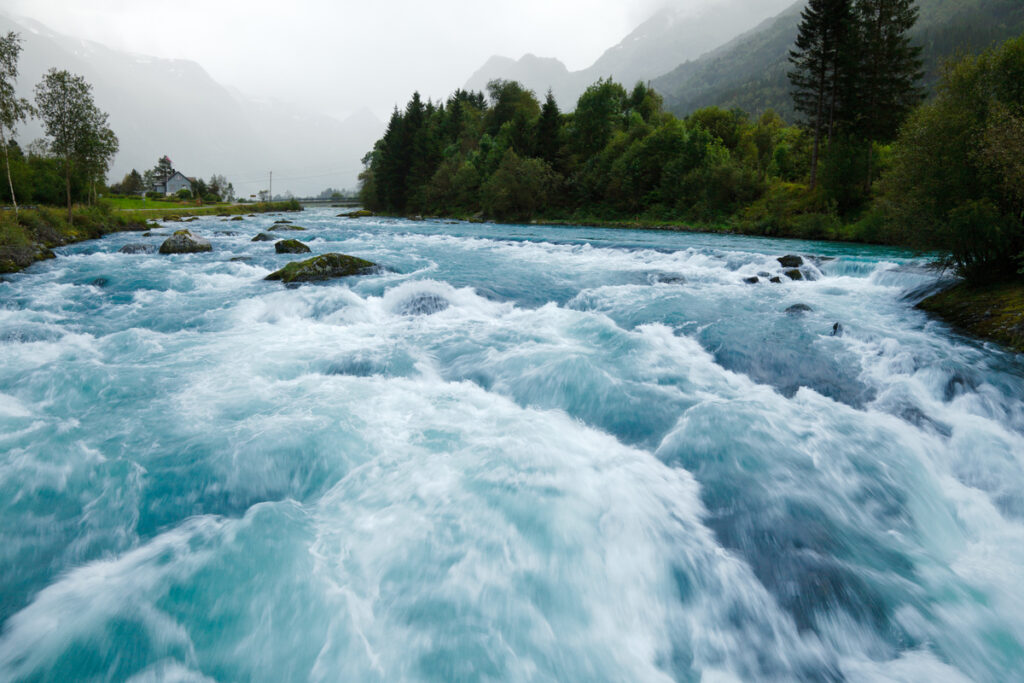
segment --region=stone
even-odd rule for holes
[[[802,257],[795,255],[785,255],[777,259],[783,268],[793,269],[794,268],[798,268],[804,264]]]
[[[797,281],[804,280],[803,275],[801,271],[796,269],[787,270],[784,274],[792,280]]]
[[[361,209],[351,212],[338,214],[338,217],[341,217],[353,219],[358,218],[371,217],[374,215],[373,212],[365,209]]]
[[[155,250],[154,246],[149,244],[135,243],[131,243],[123,246],[119,251],[120,253],[129,254],[149,254],[154,252]]]
[[[272,231],[306,231],[307,229],[303,227],[297,225],[287,224],[275,224],[267,230]]]
[[[261,232],[251,239],[252,243],[253,242],[276,241],[278,238],[263,232]]]
[[[744,279],[744,283],[749,284],[757,284],[760,282],[760,278],[756,276],[752,276]]]
[[[186,229],[177,231],[160,246],[159,251],[162,254],[176,254],[189,253],[208,252],[212,251],[212,246],[209,241],[195,235],[190,231]]]
[[[305,244],[298,240],[292,239],[282,240],[275,243],[275,251],[279,254],[288,254],[311,253],[311,249]]]
[[[782,282],[781,278],[777,276],[773,276],[775,277],[770,278],[769,282],[773,284],[781,284]]]
[[[802,303],[798,303],[789,307],[784,311],[788,314],[794,315],[798,315],[813,311],[812,307],[808,305]]]
[[[345,254],[330,253],[317,256],[307,260],[290,263],[283,268],[268,275],[265,279],[287,283],[317,281],[362,274],[375,266],[372,262]]]

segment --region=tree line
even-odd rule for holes
[[[949,263],[973,279],[1015,278],[1024,256],[1024,179],[1021,175],[1024,140],[1024,38],[1011,41],[978,57],[963,57],[949,64],[931,102],[923,103],[920,51],[907,37],[918,16],[913,0],[811,0],[802,15],[799,35],[790,55],[793,100],[803,119],[793,126],[771,111],[753,119],[742,111],[708,107],[680,119],[664,111],[660,95],[642,82],[629,89],[603,78],[584,91],[572,112],[562,112],[549,91],[543,102],[516,81],[492,81],[484,93],[459,90],[442,102],[425,101],[416,92],[403,109],[394,109],[385,133],[363,160],[360,197],[367,208],[385,213],[485,217],[507,221],[680,223],[754,234],[883,242],[945,252]]]
[[[18,62],[22,48],[20,38],[15,32],[0,37],[0,142],[3,148],[9,198],[17,212],[17,196],[12,169],[10,149],[17,126],[26,122],[31,116],[41,119],[47,138],[41,151],[50,155],[51,163],[28,164],[31,175],[46,175],[55,168],[62,175],[69,223],[72,219],[73,184],[79,192],[84,190],[88,199],[95,200],[97,184],[102,183],[120,143],[108,124],[108,115],[97,107],[92,96],[92,87],[80,76],[52,67],[35,87],[34,103],[16,96],[15,89],[18,73]],[[39,178],[44,186],[53,178]]]

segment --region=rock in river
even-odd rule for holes
[[[152,245],[139,243],[131,243],[123,246],[119,251],[125,254],[146,254],[153,253],[155,250]]]
[[[304,231],[307,229],[298,225],[286,224],[276,224],[269,228],[269,231]]]
[[[802,257],[795,255],[785,255],[777,259],[783,268],[791,269],[801,267],[804,263]]]
[[[276,241],[277,237],[261,232],[254,237],[251,241],[253,242]]]
[[[275,251],[279,254],[289,254],[310,253],[311,249],[305,244],[298,240],[292,239],[282,240],[275,243]]]
[[[291,263],[283,268],[268,275],[265,279],[270,280],[279,280],[286,283],[323,280],[360,274],[375,266],[374,263],[352,256],[334,253],[327,253],[307,260]]]
[[[178,230],[160,246],[159,251],[162,254],[173,254],[188,253],[207,252],[212,251],[211,243],[207,240],[195,235],[189,230]]]

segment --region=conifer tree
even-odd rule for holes
[[[794,68],[789,74],[796,110],[804,115],[813,133],[810,186],[813,190],[817,184],[817,171],[822,137],[831,138],[844,115],[845,104],[849,101],[843,94],[850,92],[854,53],[851,45],[854,23],[854,16],[851,0],[811,0],[802,12],[799,31],[794,50],[790,52],[789,60]]]
[[[560,148],[561,114],[557,102],[549,88],[538,120],[536,138],[536,148],[537,156],[557,168]]]
[[[871,187],[872,173],[871,156],[874,142],[889,142],[895,139],[901,125],[909,113],[923,98],[923,92],[919,85],[922,73],[921,47],[913,46],[907,34],[917,21],[919,11],[914,0],[858,0],[856,10],[859,50],[856,91],[856,128],[859,135],[866,140],[868,157],[867,190]]]

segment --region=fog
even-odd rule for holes
[[[171,4],[149,0],[4,0],[0,6],[10,14],[30,17],[59,32],[99,42],[117,49],[163,57],[191,59],[199,63],[217,80],[251,95],[276,97],[340,118],[364,106],[383,118],[415,90],[438,99],[458,87],[493,54],[517,57],[527,53],[559,58],[571,71],[585,68],[658,9],[669,3],[688,14],[729,2],[742,2],[755,10],[779,7],[780,0],[598,0],[437,0],[429,4],[416,0],[387,0],[380,2],[297,0],[290,2],[260,2],[184,0]]]

